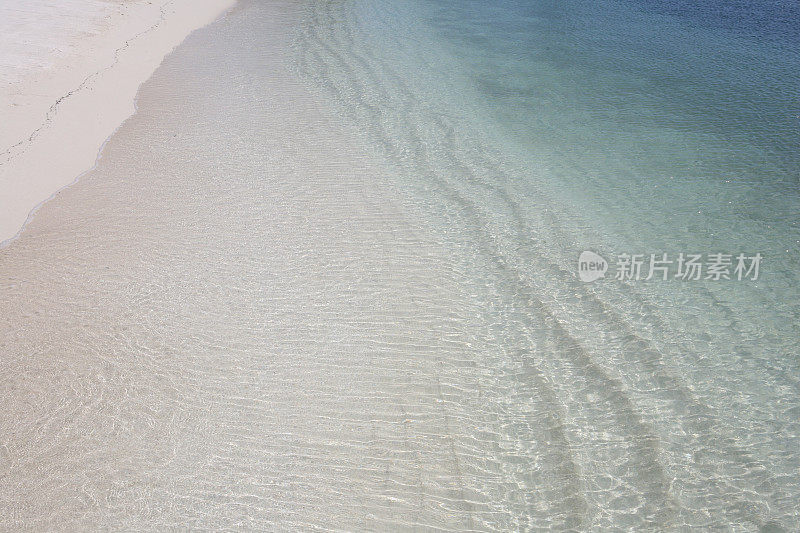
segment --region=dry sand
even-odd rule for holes
[[[10,0],[0,3],[0,175],[0,247],[13,239],[37,207],[94,165],[103,143],[135,109],[135,97],[140,84],[148,78],[166,55],[192,31],[209,23],[234,4],[234,0],[62,0]]]

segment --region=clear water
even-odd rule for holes
[[[585,527],[637,526],[761,527],[798,524],[800,348],[800,38],[796,2],[466,1],[410,2],[354,2],[309,5],[297,50],[300,70],[402,170],[405,190],[412,191],[448,244],[469,251],[464,259],[475,278],[484,281],[485,315],[509,359],[536,369],[549,385],[564,441],[573,462],[573,500],[556,510],[521,512],[523,527],[557,524]],[[577,281],[577,256],[584,250],[600,251],[606,258],[619,254],[760,253],[766,258],[757,282],[601,281],[588,285]]]
[[[0,371],[6,378],[0,397],[0,526],[4,529],[72,529],[443,530],[796,530],[800,517],[800,291],[798,38],[796,5],[790,3],[373,1],[325,2],[243,0],[229,16],[189,37],[141,89],[137,112],[109,142],[96,169],[43,207],[19,239],[0,252]],[[740,252],[764,254],[758,281],[579,281],[577,258],[586,249],[610,258],[620,253]]]

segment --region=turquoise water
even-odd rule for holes
[[[298,70],[400,170],[400,184],[412,204],[423,205],[427,220],[468,271],[503,352],[552,383],[553,405],[576,466],[581,501],[567,506],[565,523],[593,527],[660,525],[764,527],[797,524],[800,456],[800,278],[800,21],[796,2],[475,1],[359,2],[308,5],[296,46]],[[763,255],[758,280],[677,280],[614,280],[615,256],[653,253],[675,259],[681,253]],[[610,264],[607,277],[590,284],[578,281],[577,257],[584,249],[600,253]],[[550,524],[528,507],[527,526]],[[623,454],[621,466],[606,455]]]
[[[523,169],[515,176],[521,188],[536,183],[558,191],[604,221],[605,230],[640,235],[642,228],[629,223],[632,218],[656,227],[643,242],[650,250],[675,249],[675,238],[707,248],[768,250],[774,275],[796,265],[800,155],[800,51],[797,5],[787,2],[673,4],[658,2],[529,2],[452,2],[350,3],[338,24],[351,22],[352,53],[352,76],[369,75],[357,69],[368,56],[399,78],[396,87],[378,88],[386,79],[353,80],[350,97],[362,99],[388,131],[403,105],[427,108],[460,129],[464,137],[490,145]],[[421,119],[417,127],[435,124]],[[714,238],[704,239],[702,227]]]
[[[499,531],[796,531],[800,520],[800,265],[797,5],[787,3],[372,0],[354,1],[242,0],[225,17],[188,37],[139,90],[136,113],[108,141],[95,168],[41,207],[19,238],[0,251],[0,374],[0,529],[17,530]],[[620,254],[762,254],[758,279],[667,279],[614,279]],[[584,251],[598,254],[609,263],[605,277],[584,283],[577,259]]]

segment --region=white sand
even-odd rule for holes
[[[192,31],[209,23],[234,4],[235,0],[5,0],[0,5],[0,246],[16,236],[35,209],[59,190],[75,181],[78,176],[93,167],[103,143],[135,110],[134,101],[139,85],[150,76],[166,55]]]

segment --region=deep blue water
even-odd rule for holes
[[[800,58],[798,5],[787,2],[645,2],[623,1],[466,2],[427,3],[430,14],[426,22],[444,38],[468,67],[474,83],[497,113],[497,119],[517,141],[538,148],[555,137],[556,148],[569,141],[595,152],[595,158],[610,150],[635,173],[674,174],[724,178],[730,177],[782,185],[797,192],[800,161]],[[580,143],[580,135],[593,125],[604,135],[593,143]],[[655,132],[670,136],[672,143],[654,138]]]
[[[645,9],[682,18],[689,24],[701,28],[724,29],[733,35],[745,37],[760,41],[771,41],[795,50],[800,40],[800,4],[791,0],[737,0],[733,1],[705,0],[692,1],[688,0],[654,0],[641,3]]]

